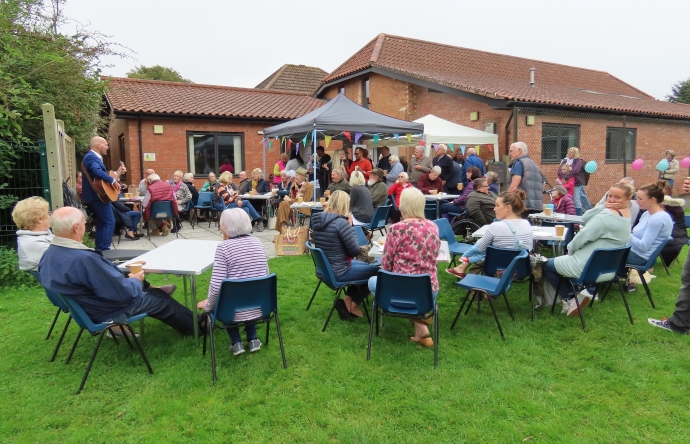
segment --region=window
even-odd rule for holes
[[[625,160],[629,162],[635,159],[636,137],[636,129],[632,128],[607,127],[606,138],[606,162],[623,162],[623,144],[625,144]]]
[[[542,148],[541,159],[542,163],[559,163],[567,154],[568,147],[579,147],[580,125],[557,124],[551,123],[542,123]]]
[[[362,106],[367,109],[371,108],[370,107],[370,83],[368,78],[367,78],[363,80],[362,85],[362,92],[363,102]]]
[[[190,133],[187,134],[188,138],[188,149],[189,171],[195,175],[200,177],[208,175],[208,173],[213,172],[219,175],[223,172],[229,171],[233,174],[239,174],[244,168],[243,134],[231,133]]]

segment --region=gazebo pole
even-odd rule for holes
[[[262,146],[263,144],[263,173],[265,178],[267,178],[268,177],[266,167],[266,158],[267,140],[266,136],[265,138],[264,136]]]
[[[314,178],[314,182],[313,191],[314,195],[313,197],[313,201],[316,202],[316,190],[317,178],[318,164],[315,152],[316,146],[316,126],[314,123],[314,128],[312,134],[312,154],[314,158],[313,164]]]

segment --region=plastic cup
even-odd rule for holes
[[[457,189],[460,191],[464,190],[463,189],[463,185],[462,183],[458,183],[457,185]]]
[[[253,190],[251,190],[250,192],[249,190],[249,195],[252,195],[253,196],[257,194],[257,191]]]
[[[555,232],[556,236],[562,236],[564,235],[565,227],[564,225],[555,225]]]
[[[303,197],[297,197],[297,202],[300,204],[304,203],[303,202]]]
[[[139,261],[128,264],[127,267],[129,268],[130,274],[136,274],[142,271],[142,269],[143,265],[147,262],[143,261]]]
[[[325,189],[324,194],[326,197],[330,197],[331,192],[329,191],[331,190],[326,190]]]

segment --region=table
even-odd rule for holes
[[[530,214],[528,217],[531,219],[552,221],[555,222],[571,222],[582,225],[584,223],[582,216],[561,214],[562,213],[553,213],[549,216],[542,212],[543,213]]]
[[[441,200],[452,200],[461,196],[459,195],[455,195],[443,193],[439,193],[437,194],[425,194],[424,196],[426,200],[436,201],[436,218],[439,219],[440,217],[440,204]]]
[[[289,206],[293,210],[295,223],[298,223],[299,219],[299,210],[307,208],[312,209],[318,208],[319,209],[323,209],[323,205],[319,201],[315,202],[308,202],[298,203],[296,201]]]
[[[270,193],[252,195],[248,194],[243,194],[239,196],[241,199],[252,200],[257,200],[265,202],[265,205],[262,206],[262,217],[268,220],[269,216],[268,211],[268,205],[270,201],[279,197],[275,194],[268,192]]]
[[[445,262],[450,263],[450,254],[448,244],[448,242],[444,240],[441,240],[441,244],[439,254],[437,258],[437,262]],[[383,250],[378,243],[382,238],[385,243],[385,237],[381,237],[376,241],[373,242],[373,245],[368,254],[370,257],[381,258],[383,254]]]
[[[533,240],[536,246],[537,241],[551,241],[556,242],[557,250],[557,255],[563,255],[563,248],[564,242],[568,233],[568,228],[565,228],[563,236],[556,236],[555,227],[539,227],[533,226]],[[479,238],[483,237],[490,225],[484,225],[479,229],[472,233],[472,237]]]
[[[213,266],[216,248],[221,241],[197,240],[177,239],[137,257],[118,266],[122,270],[127,270],[126,264],[141,260],[146,262],[142,269],[147,273],[184,275],[190,279],[191,297],[194,328],[194,337],[198,344],[199,334],[196,293],[196,276],[205,272]],[[185,302],[187,293],[185,279]]]

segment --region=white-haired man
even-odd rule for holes
[[[427,156],[424,155],[424,147],[418,145],[414,150],[414,154],[408,164],[407,174],[409,178],[409,182],[416,187],[418,181],[422,175],[430,172],[433,166],[431,159]]]
[[[469,169],[474,166],[478,168],[482,176],[485,174],[484,164],[481,158],[477,156],[475,148],[471,147],[466,150],[466,157],[463,166],[462,174],[463,182],[466,186],[469,181],[467,177],[467,173]]]
[[[529,214],[543,211],[543,176],[541,171],[534,161],[529,158],[527,145],[523,142],[516,142],[510,145],[509,154],[511,161],[510,169],[511,179],[510,185],[508,191],[513,191],[522,190],[526,193],[525,210],[523,217],[525,217]]]
[[[438,144],[435,150],[436,156],[432,160],[432,164],[434,167],[438,166],[441,170],[439,175],[443,185],[445,187],[446,183],[453,174],[453,161],[450,156],[447,155],[447,146],[444,144]],[[417,187],[421,189],[420,185]],[[423,194],[425,192],[422,190]]]

